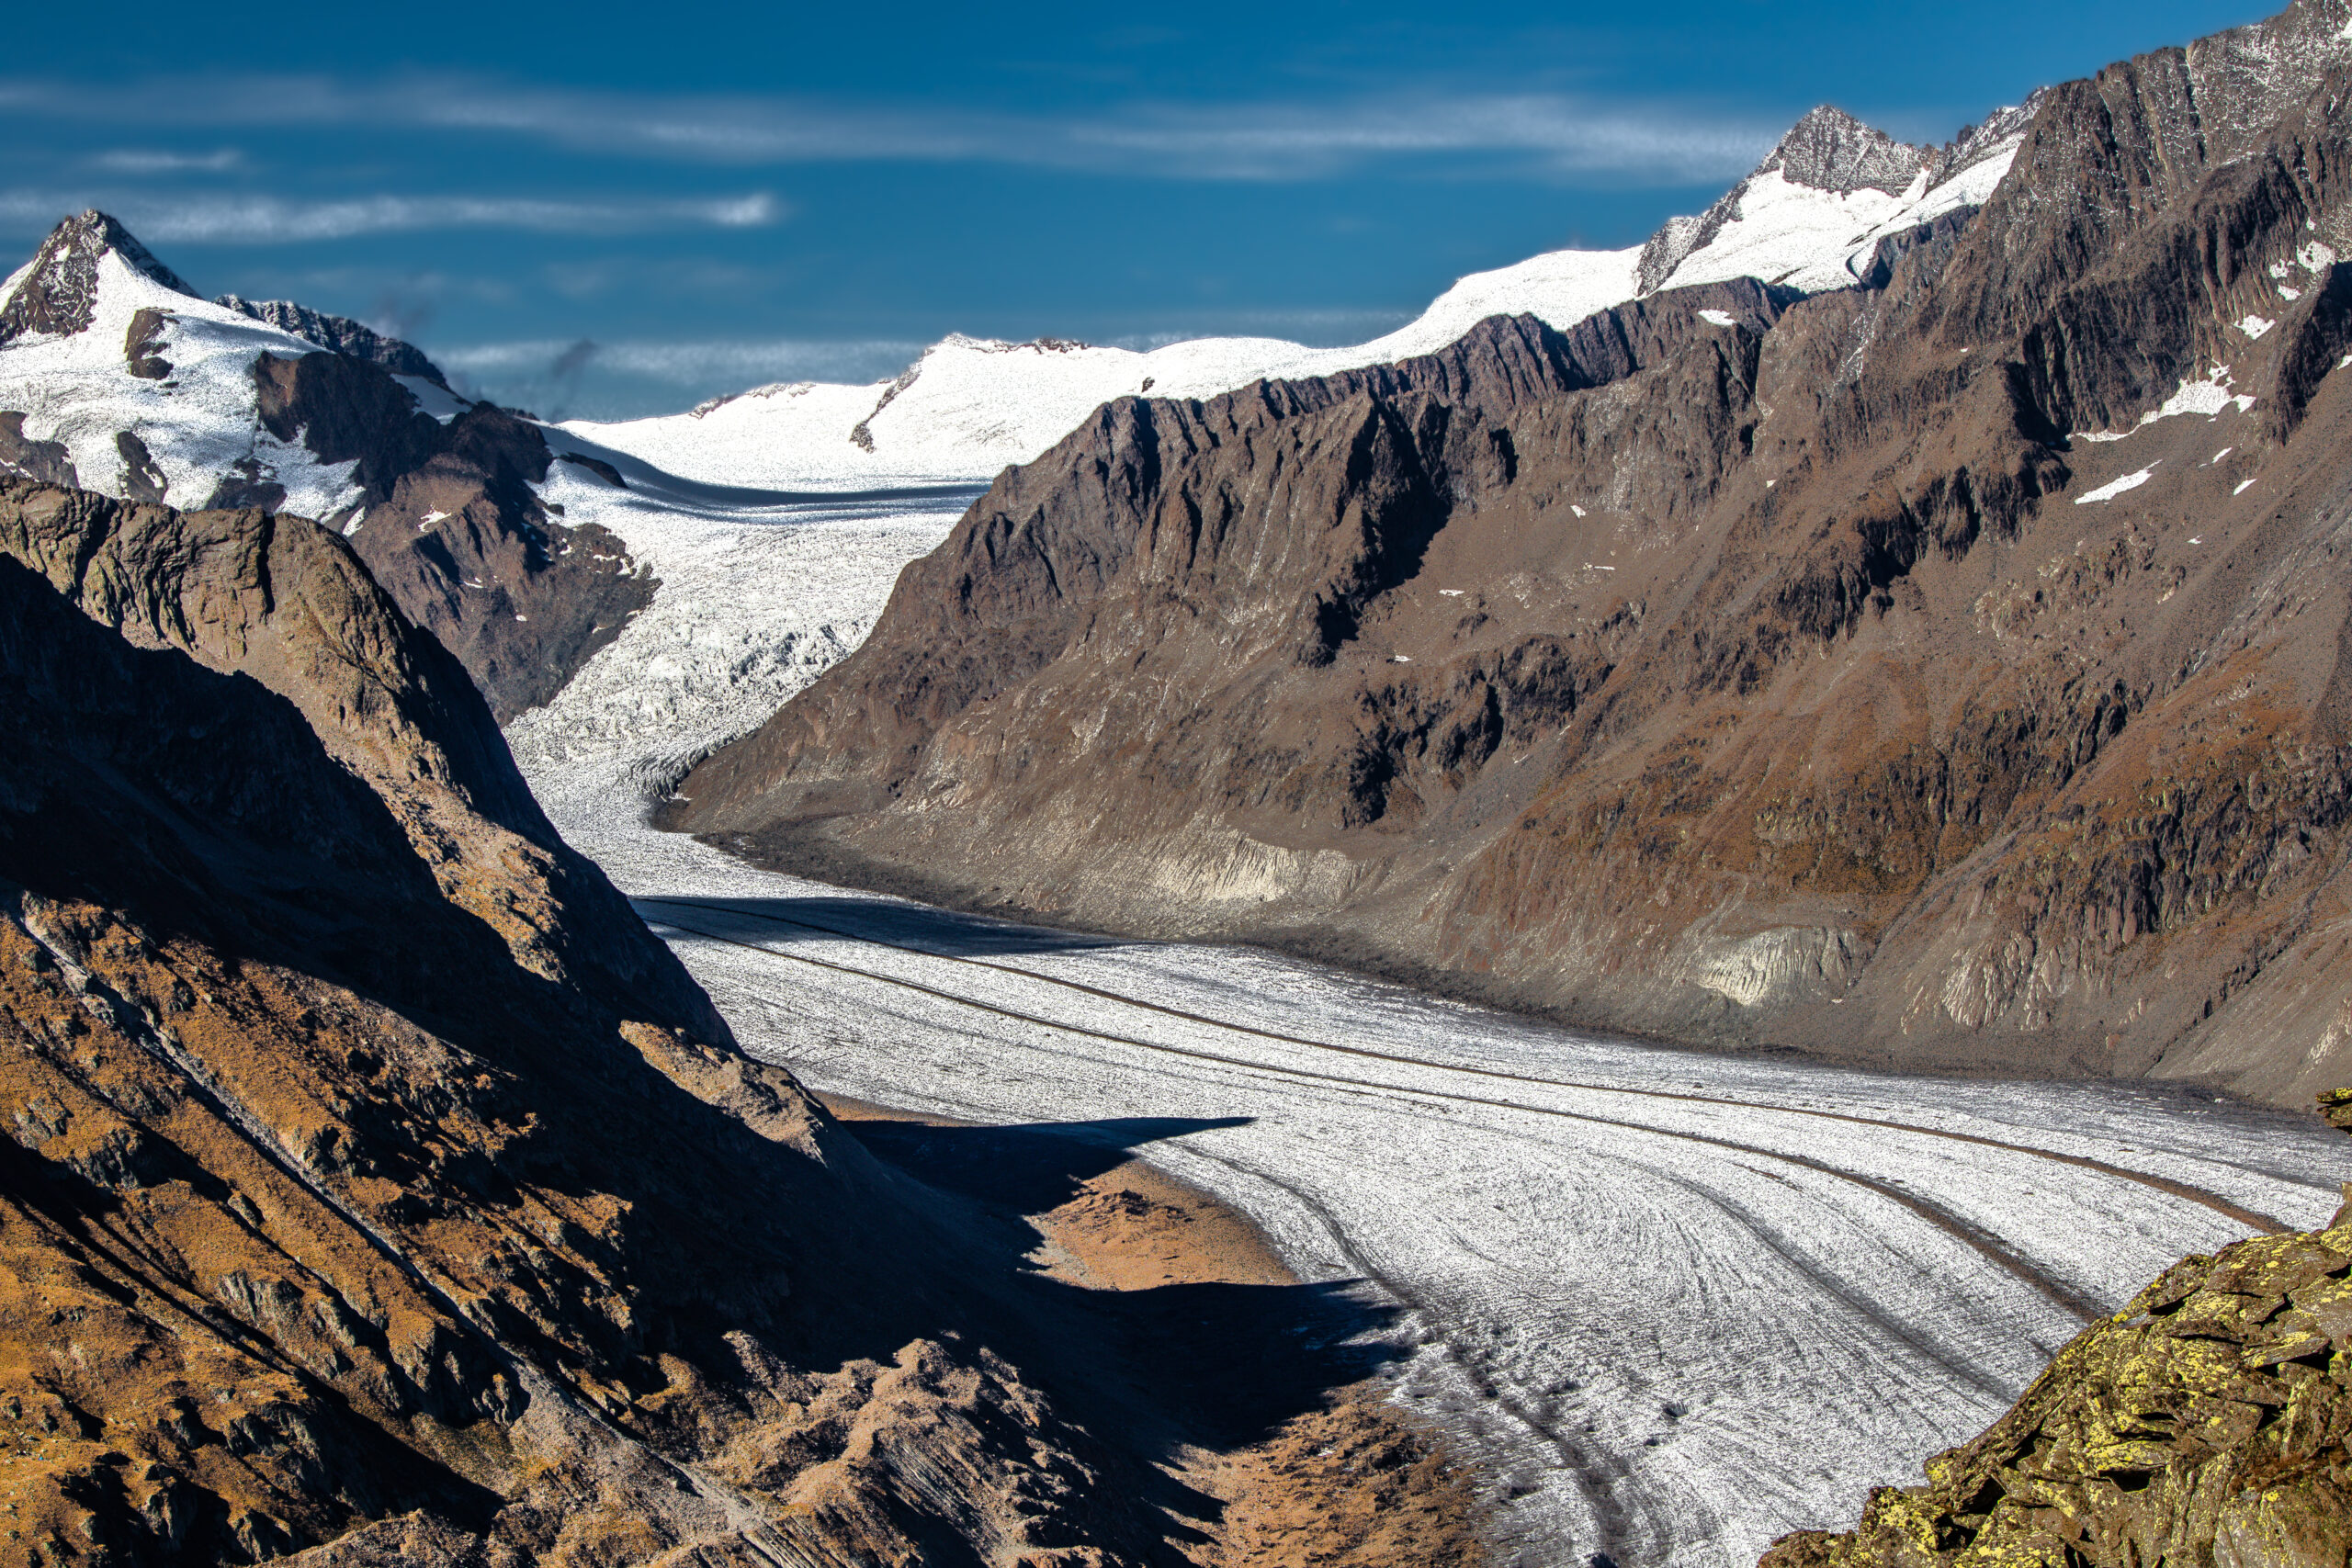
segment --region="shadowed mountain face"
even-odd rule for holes
[[[1986,205],[1883,243],[1862,288],[1794,302],[1755,286],[1665,292],[1557,333],[1527,320],[1493,321],[1440,356],[1321,381],[1259,386],[1201,404],[1119,400],[1036,463],[1005,474],[935,555],[908,570],[870,641],[765,726],[689,776],[666,820],[790,868],[1120,931],[1265,940],[1585,1023],[1705,1043],[1790,1044],[1871,1062],[2030,1072],[2193,1075],[2283,1101],[2339,1079],[2352,1038],[2347,761],[2352,294],[2346,17],[2333,1],[2039,94],[2014,167]],[[1826,125],[1824,154],[1868,178],[1903,150],[1841,143]]]
[[[347,525],[353,547],[408,617],[437,637],[465,664],[501,722],[549,698],[651,598],[659,583],[634,564],[621,541],[598,525],[569,526],[551,514],[532,488],[545,479],[553,458],[538,429],[492,404],[471,404],[444,423],[418,411],[414,398],[380,366],[347,354],[329,353],[289,357],[263,354],[252,370],[260,426],[328,464],[350,462],[362,496]],[[280,505],[284,493],[232,487],[212,503]]]
[[[548,830],[458,662],[405,620],[342,541],[308,523],[252,511],[188,513],[0,480],[0,691],[11,725],[0,759],[0,1435],[7,1559],[133,1565],[259,1561],[330,1541],[311,1562],[805,1562],[1162,1560],[1165,1520],[1144,1513],[1164,1483],[1067,1423],[1013,1366],[1033,1346],[1001,1259],[926,1212],[782,1073],[742,1056],[700,991],[596,871]]]

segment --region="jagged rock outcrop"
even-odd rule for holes
[[[1716,1043],[1769,1043],[1901,1066],[2198,1077],[2279,1100],[2340,1077],[2352,1033],[2345,693],[2352,331],[2346,7],[2330,0],[2036,95],[2015,164],[1986,202],[1882,241],[1860,287],[1802,299],[1667,290],[1557,334],[1495,322],[1446,354],[1380,375],[1259,387],[1199,404],[1119,400],[1040,461],[1004,476],[933,557],[909,570],[870,641],[751,737],[691,774],[664,819],[788,867],[1117,930],[1269,941],[1589,1025]]]
[[[571,525],[536,493],[554,458],[538,429],[503,411],[458,400],[419,350],[349,321],[284,301],[203,300],[108,215],[93,210],[62,221],[0,306],[0,473],[103,491],[126,500],[301,512],[345,534],[407,614],[455,650],[502,719],[548,700],[659,588],[607,529]]]
[[[949,1226],[927,1217],[781,1072],[742,1056],[700,991],[601,876],[548,829],[459,665],[403,617],[342,540],[304,521],[250,511],[189,513],[0,480],[0,692],[11,718],[0,778],[0,1556],[29,1563],[187,1564],[286,1558],[322,1563],[1145,1562],[1160,1551],[1132,1461],[1071,1427],[1014,1368],[1024,1331]]]
[[[2352,1203],[2323,1231],[2254,1238],[2175,1265],[2122,1310],[2072,1340],[2006,1416],[1972,1442],[1927,1461],[1925,1486],[1874,1489],[1854,1531],[1783,1537],[1762,1560],[1763,1568],[1941,1568],[1996,1563],[2101,1568],[2166,1562],[2335,1568],[2352,1545]],[[2329,1121],[2342,1126],[2352,1090],[2324,1095]]]
[[[417,377],[447,388],[446,377],[423,352],[404,341],[384,335],[352,319],[313,310],[288,300],[252,301],[234,294],[224,294],[214,302],[345,356],[379,366],[396,374]]]

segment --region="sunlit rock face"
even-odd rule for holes
[[[1999,174],[1977,199],[1880,239],[1828,293],[1749,278],[1683,287],[1697,235],[1656,291],[1560,330],[1535,317],[1494,321],[1431,356],[1193,402],[1123,398],[1035,462],[1004,475],[938,551],[909,570],[867,645],[683,785],[671,822],[815,873],[1125,930],[1267,940],[1592,1025],[1917,1066],[2201,1077],[2290,1101],[2341,1077],[2352,934],[2336,914],[2346,823],[2346,571],[2352,216],[2340,102],[2352,79],[2344,7],[2325,3],[2045,91],[1995,134]],[[1710,246],[1771,218],[1770,182],[1823,179],[1827,200],[1892,200],[1968,155],[1905,149],[1817,116],[1726,207]]]
[[[1132,1465],[1069,1426],[991,1346],[1026,1343],[968,1238],[917,1210],[782,1070],[745,1057],[702,992],[594,867],[558,840],[515,772],[483,701],[454,657],[404,617],[344,539],[306,521],[255,510],[180,511],[0,479],[0,693],[11,719],[0,777],[0,1420],[11,1457],[0,1481],[10,1557],[130,1566],[264,1560],[332,1541],[337,1562],[399,1562],[910,1560],[947,1540],[977,1558],[1012,1560],[1082,1543],[1093,1562],[1144,1562],[1152,1542]]]

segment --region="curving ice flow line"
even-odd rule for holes
[[[1430,1061],[1423,1058],[1295,1036],[1178,1009],[1007,964],[937,952],[817,923],[727,904],[650,895],[632,903],[671,905],[784,925],[938,961],[990,970],[1188,1021],[1282,1043],[1408,1066],[1550,1088],[1804,1116],[1988,1147],[2099,1172],[2201,1205],[2254,1230],[2276,1235],[2294,1228],[2275,1218],[2191,1184],[2090,1157],[1984,1136],[1848,1113],[1726,1099],[1723,1097],[1549,1078],[1477,1066]],[[697,931],[708,939],[898,985],[1003,1016],[1156,1051],[1314,1077],[1323,1075],[1181,1050],[1008,1010],[911,982],[741,942],[707,931]],[[1407,1090],[1485,1105],[1628,1127],[1642,1125],[1431,1090]],[[1758,1149],[1750,1152],[1830,1170],[1801,1157]],[[1917,1210],[1914,1199],[1889,1189],[1887,1195]],[[1847,1179],[1877,1186],[1868,1179],[1831,1170]],[[1668,1134],[1702,1142],[1720,1142],[1697,1134]],[[2061,1303],[2076,1311],[2082,1297]],[[1357,1083],[1361,1080],[1331,1077],[1332,1082]],[[1747,1149],[1748,1145],[1725,1144],[1725,1147]],[[2091,1316],[2104,1315],[2094,1306]]]
[[[1805,1156],[1703,1134],[1547,1107],[1440,1089],[1382,1083],[1175,1046],[1031,1014],[910,980],[803,954],[786,952],[671,919],[677,928],[729,946],[912,991],[991,1015],[1165,1055],[1338,1087],[1347,1091],[1442,1100],[1565,1120],[1691,1143],[1799,1167],[1852,1184],[1902,1206],[1935,1228],[1951,1235],[2085,1324],[2107,1314],[2102,1305],[2044,1270],[1989,1233],[1934,1201],[1891,1184]],[[1587,1086],[1423,1061],[1419,1059],[1287,1037],[1148,1003],[1131,1004],[1208,1025],[1355,1055],[1441,1071],[1456,1071],[1548,1087],[1583,1089]],[[803,922],[684,898],[644,899],[819,930]],[[1122,1003],[1130,999],[1070,982],[1053,981]],[[2046,1153],[1977,1137],[1965,1140],[2034,1155]],[[2127,1176],[2134,1174],[2069,1156],[2049,1156]],[[1923,1132],[1894,1122],[1871,1122],[1906,1132]],[[976,960],[950,959],[989,968],[1007,968]],[[1702,1099],[1660,1092],[1656,1099]],[[1009,971],[1033,979],[1046,978],[1021,969]],[[1651,1091],[1602,1089],[1607,1092],[1641,1095]],[[2207,1193],[2209,1202],[2218,1209],[2224,1201]]]

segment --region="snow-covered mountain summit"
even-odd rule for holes
[[[765,387],[678,415],[616,423],[571,422],[563,429],[701,482],[770,488],[849,488],[981,479],[1040,454],[1103,402],[1127,394],[1204,399],[1260,380],[1314,378],[1437,352],[1490,315],[1529,313],[1563,331],[1600,310],[1657,290],[1748,276],[1813,293],[1851,286],[1866,276],[1882,240],[1984,201],[2008,169],[2030,109],[2005,109],[1941,149],[1905,145],[1830,107],[1801,118],[1753,173],[1701,216],[1673,219],[1644,245],[1613,251],[1563,250],[1460,279],[1412,322],[1374,341],[1340,348],[1313,348],[1272,338],[1201,338],[1143,352],[1051,340],[1017,344],[949,336],[893,380],[860,386],[805,382]]]
[[[0,293],[0,472],[187,509],[254,506],[311,517],[343,533],[407,613],[455,650],[502,714],[542,701],[649,600],[653,590],[619,540],[539,497],[560,457],[536,424],[454,395],[421,352],[355,322],[282,301],[205,300],[110,217],[95,211],[64,220]]]
[[[194,298],[194,291],[108,215],[91,209],[60,223],[28,263],[0,286],[0,346],[28,337],[71,335],[86,330],[92,323],[97,302],[99,273],[107,259],[163,294]]]
[[[1797,123],[1755,170],[1699,217],[1670,219],[1643,249],[1636,270],[1639,293],[1748,276],[1813,293],[1850,287],[1865,276],[1881,241],[1949,214],[1982,205],[2007,172],[2033,111],[2031,104],[2003,109],[1939,149],[1902,143],[1830,106],[1815,109]]]
[[[2008,167],[2029,114],[2008,110],[1941,149],[1907,146],[1832,107],[1802,118],[1750,175],[1699,217],[1673,219],[1643,246],[1610,251],[1563,250],[1460,279],[1409,324],[1366,344],[1322,349],[1271,338],[1204,337],[1143,352],[1051,339],[1015,344],[950,335],[892,380],[859,386],[808,382],[763,387],[676,415],[614,423],[571,422],[553,439],[606,461],[624,457],[694,483],[772,491],[831,491],[977,481],[1044,451],[1107,400],[1140,394],[1199,400],[1265,378],[1306,378],[1436,353],[1489,315],[1528,313],[1564,330],[1602,310],[1660,289],[1748,276],[1810,292],[1849,286],[1866,274],[1882,239],[1984,200]],[[262,491],[220,488],[225,474],[266,475],[288,507],[339,523],[355,521],[367,502],[354,471],[275,433],[257,416],[253,367],[259,355],[295,356],[322,349],[389,370],[423,412],[446,423],[468,407],[423,353],[356,322],[287,301],[205,300],[112,219],[93,211],[62,222],[0,298],[0,410],[19,414],[14,437],[0,433],[0,464],[74,478],[88,488],[187,505],[262,496]],[[145,323],[145,353],[127,352],[133,320]]]

